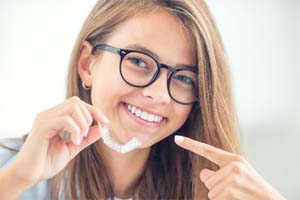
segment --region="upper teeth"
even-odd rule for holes
[[[161,116],[156,115],[147,113],[147,112],[141,110],[132,105],[127,104],[127,109],[132,112],[131,113],[140,118],[147,121],[152,122],[159,122],[161,121],[163,117]]]

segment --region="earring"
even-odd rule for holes
[[[87,91],[91,89],[91,87],[86,86],[83,80],[82,82],[82,87]]]

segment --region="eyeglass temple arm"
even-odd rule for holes
[[[97,44],[99,45],[95,45],[94,48],[105,50],[115,53],[119,53],[118,54],[120,53],[120,49],[118,48],[113,47],[105,44]]]

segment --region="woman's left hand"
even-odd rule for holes
[[[183,148],[193,152],[215,163],[221,168],[216,171],[213,171],[209,169],[203,169],[200,173],[200,178],[209,190],[208,198],[213,200],[222,199],[236,199],[249,200],[256,199],[265,200],[274,199],[275,200],[286,199],[263,179],[247,161],[245,158],[239,155],[222,150],[207,144],[196,141],[186,137],[176,136],[175,139],[176,144]]]

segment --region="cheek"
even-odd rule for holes
[[[171,119],[170,120],[170,127],[171,131],[170,132],[172,133],[179,129],[185,122],[190,114],[191,108],[190,106],[182,106],[178,105],[181,106],[177,108],[173,108],[173,114]]]
[[[117,103],[119,99],[118,97],[121,97],[125,92],[126,94],[126,86],[121,78],[119,74],[117,63],[109,63],[105,65],[96,65],[92,73],[93,80],[91,93],[92,103],[94,105],[98,108],[105,113],[108,109],[116,103]]]
[[[175,110],[177,115],[176,115],[178,119],[179,120],[184,122],[187,118],[189,115],[191,111],[192,107],[191,105],[182,105],[176,104],[176,108],[173,109]]]
[[[181,108],[177,110],[178,115],[177,113],[176,117],[177,115],[176,119],[179,127],[177,128],[179,128],[184,124],[187,119],[189,115],[191,110],[191,106],[181,106]]]

